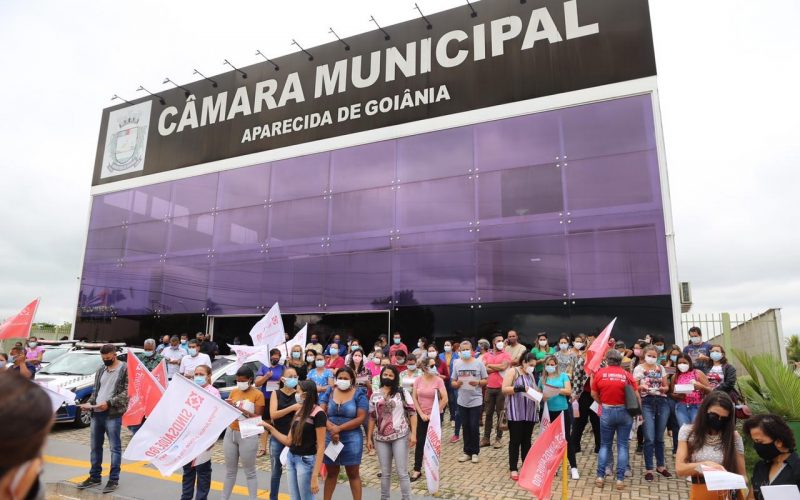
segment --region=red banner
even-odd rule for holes
[[[5,321],[0,327],[0,339],[25,338],[29,336],[32,324],[40,299],[37,298],[26,306],[22,311]]]
[[[603,360],[606,353],[610,347],[609,343],[610,335],[617,318],[614,318],[604,329],[591,345],[587,352],[587,357],[585,365],[585,372],[589,375],[591,375],[599,369],[600,365]]]
[[[127,410],[122,419],[122,424],[126,426],[133,426],[141,424],[144,417],[151,413],[161,398],[164,390],[157,380],[133,353],[129,353],[127,358],[128,366],[128,394],[129,398]]]
[[[551,496],[552,483],[557,470],[561,465],[562,460],[567,448],[567,444],[564,431],[564,418],[562,412],[538,437],[525,458],[518,480],[519,485],[530,492],[540,500],[549,500]]]
[[[166,367],[166,361],[162,359],[162,362],[151,372],[154,378],[158,381],[162,388],[166,388],[168,384],[168,377]],[[146,415],[149,416],[149,410]]]

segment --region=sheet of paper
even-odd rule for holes
[[[665,367],[665,371],[667,375],[674,375],[676,372],[676,368],[674,367]]]
[[[278,381],[267,381],[266,384],[266,391],[268,392],[272,392],[276,391],[280,389],[280,382]]]
[[[543,395],[542,393],[536,390],[532,387],[528,387],[527,391],[523,394],[529,398],[538,403],[542,401]]]
[[[561,390],[561,388],[552,386],[548,384],[544,384],[543,387],[543,393],[544,397],[548,399],[558,395]]]
[[[593,402],[589,409],[591,410],[597,414],[599,416],[601,413],[601,408],[598,402],[597,401]]]
[[[761,486],[760,490],[764,500],[800,500],[800,491],[796,485],[776,485],[774,486]]]
[[[289,447],[287,446],[288,447],[284,447],[279,457],[280,463],[285,466],[286,466],[288,459]]]
[[[703,467],[703,473],[708,491],[717,491],[739,489],[746,489],[746,482],[744,476],[725,471],[716,471]]]
[[[410,391],[406,390],[403,391],[404,395],[405,401],[408,406],[414,406],[413,398]]]
[[[477,377],[473,376],[458,376],[458,381],[462,382],[462,387],[469,385],[470,382],[478,381]]]
[[[370,378],[367,376],[361,376],[356,378],[356,383],[359,385],[368,385],[370,382]]]
[[[693,384],[676,384],[674,387],[674,392],[678,394],[685,394],[692,393],[695,389]]]
[[[246,438],[262,434],[265,430],[260,424],[262,420],[261,417],[254,417],[252,418],[244,419],[239,421],[239,425],[242,438]]]
[[[335,461],[344,447],[344,444],[340,442],[335,444],[332,440],[326,448],[324,453],[330,460]]]

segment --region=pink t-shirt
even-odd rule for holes
[[[422,411],[426,414],[430,414],[435,396],[440,391],[444,391],[445,389],[444,383],[441,377],[437,376],[430,379],[425,376],[419,376],[415,381],[413,385],[413,390],[417,397]],[[440,411],[443,409],[440,401]]]
[[[511,358],[510,354],[502,350],[500,353],[494,354],[490,352],[482,355],[481,358],[482,362],[488,367],[489,364],[501,364],[504,362],[508,362],[510,367],[511,362]],[[492,388],[496,389],[502,387],[503,377],[502,372],[493,372],[488,374],[487,388]]]
[[[44,350],[41,346],[37,346],[33,348],[28,347],[27,349],[26,347],[26,360],[35,360],[39,359],[40,354],[44,352]]]

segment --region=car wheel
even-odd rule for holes
[[[73,425],[78,428],[83,428],[88,427],[91,423],[91,412],[82,410],[76,406],[76,415],[75,420]],[[90,396],[88,396],[79,401],[80,404],[84,404],[88,402]]]

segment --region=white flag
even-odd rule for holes
[[[41,387],[43,388],[50,398],[53,407],[53,411],[56,412],[63,404],[72,405],[76,403],[77,397],[75,393],[68,390],[68,389],[49,384],[45,382],[38,382]]]
[[[432,407],[424,446],[423,463],[429,493],[435,493],[439,490],[440,478],[439,467],[441,448],[441,430],[440,411],[438,395],[437,391]]]
[[[193,460],[213,445],[218,439],[222,431],[241,414],[238,410],[219,398],[212,395],[184,377],[174,377],[161,399],[149,417],[131,440],[123,455],[124,459],[149,461],[166,477]]]
[[[550,419],[548,407],[546,400],[543,408],[542,415],[540,425],[540,432],[544,432],[550,424]]]
[[[270,349],[268,345],[256,346],[232,345],[228,344],[229,349],[236,355],[236,361],[227,367],[226,374],[229,375],[234,375],[238,369],[246,363],[259,361],[266,366],[270,366],[269,357],[269,353]]]
[[[299,345],[304,352],[307,341],[307,328],[308,324],[306,324],[292,339],[285,343],[278,346],[277,347],[281,353],[281,358],[280,362],[281,364],[285,363],[287,357],[295,345]],[[304,355],[300,356],[304,358]]]
[[[250,334],[253,341],[253,345],[257,346],[264,345],[270,345],[274,346],[285,342],[285,333],[280,311],[279,304],[276,302],[265,316],[251,329]]]

